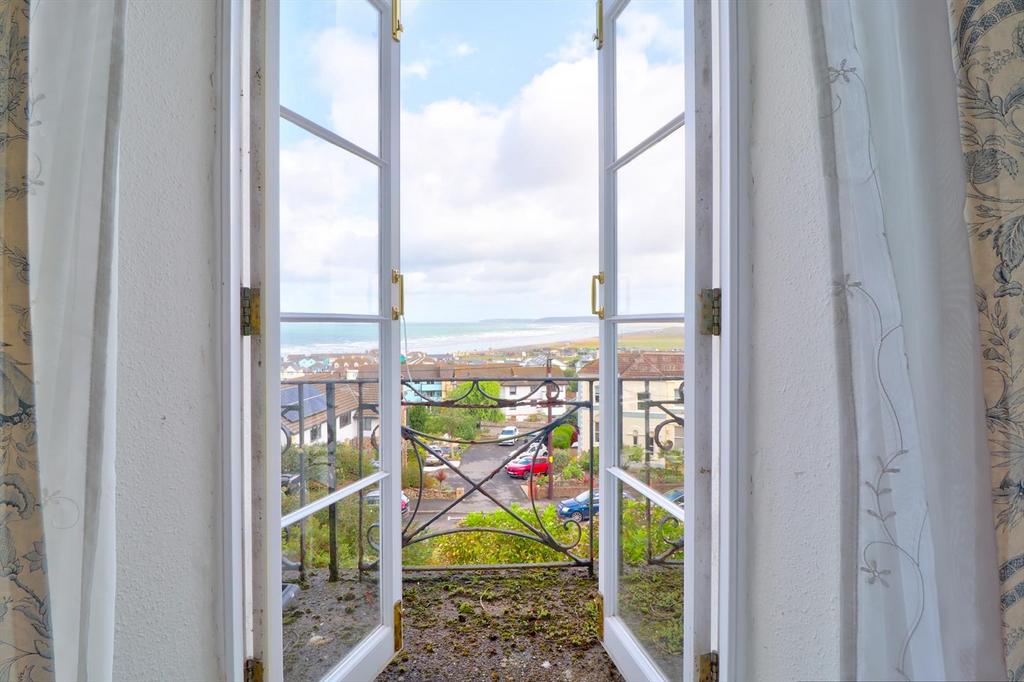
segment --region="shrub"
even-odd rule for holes
[[[556,475],[562,472],[567,465],[575,459],[575,457],[571,451],[564,449],[555,449],[553,453],[554,462],[553,463],[553,470]]]
[[[570,448],[575,430],[573,426],[569,424],[562,424],[554,429],[552,436],[552,446],[557,449]]]
[[[565,555],[530,539],[482,531],[441,536],[432,541],[434,545],[430,563],[459,565],[489,563],[523,563],[565,560]],[[492,512],[471,512],[459,525],[465,528],[494,528],[530,533],[520,522],[502,509]],[[553,506],[546,506],[541,513],[544,526],[559,543],[568,544],[576,540],[576,527],[570,523],[568,528],[558,519]],[[589,536],[584,526],[581,541],[572,552],[578,556],[586,556],[588,552],[587,544]],[[513,505],[512,509],[521,517],[535,525],[537,521],[531,509]]]
[[[563,480],[579,480],[584,478],[585,474],[583,469],[576,460],[572,460],[561,470],[561,476]]]

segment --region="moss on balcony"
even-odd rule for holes
[[[492,571],[477,573],[437,573],[406,575],[404,591],[404,648],[378,680],[535,680],[590,681],[622,679],[598,640],[597,583],[582,569],[554,570]]]

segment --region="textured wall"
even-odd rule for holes
[[[747,560],[748,596],[739,613],[747,615],[746,679],[837,679],[840,674],[840,617],[839,428],[829,240],[817,103],[807,9],[803,0],[749,3],[752,104],[750,138],[753,292],[751,330],[752,358],[748,476]]]
[[[114,677],[120,680],[214,680],[218,678],[217,569],[218,416],[216,408],[215,278],[217,243],[212,184],[215,124],[213,80],[216,7],[214,1],[129,1],[120,180],[118,432],[117,493],[118,557]]]

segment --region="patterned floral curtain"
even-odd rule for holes
[[[30,181],[28,166],[29,103],[28,92],[28,47],[29,0],[0,0],[0,167],[4,178],[0,230],[0,247],[3,257],[0,263],[0,311],[0,459],[0,574],[7,579],[0,584],[0,680],[46,680],[54,677],[43,521],[41,509],[34,402],[31,325],[29,311],[29,286],[27,197]]]
[[[965,215],[969,230],[981,335],[988,442],[991,455],[994,516],[997,538],[1004,643],[1009,679],[1024,680],[1024,459],[1024,317],[1024,174],[1021,167],[1024,162],[1024,9],[1020,4],[993,0],[950,0],[953,52],[958,71],[961,136],[967,179]]]

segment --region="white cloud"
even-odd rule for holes
[[[477,48],[467,43],[463,42],[456,45],[453,51],[456,57],[465,57],[477,52]]]
[[[558,52],[558,61],[534,77],[505,108],[447,98],[416,112],[402,112],[402,266],[407,275],[407,310],[414,320],[444,320],[515,316],[580,315],[589,312],[589,276],[597,270],[597,68],[595,50],[581,33]],[[308,144],[282,149],[282,277],[293,292],[283,292],[282,308],[327,305],[352,312],[352,303],[342,304],[353,292],[360,306],[373,299],[376,258],[374,242],[376,187],[371,175],[351,177],[356,171],[323,150]],[[664,298],[664,287],[678,287],[682,277],[682,152],[674,141],[667,141],[624,168],[620,182],[620,255],[626,280],[621,287],[634,312],[648,312]],[[620,119],[621,139],[643,139],[682,110],[681,61],[670,59],[677,46],[660,19],[635,12],[624,18],[618,52],[620,91],[624,97]],[[331,109],[334,123],[353,125],[368,100],[349,89],[356,81],[340,73],[337,61],[323,66],[323,74],[341,78]],[[405,72],[425,78],[430,68],[413,63],[405,65]],[[345,54],[348,64],[367,64],[373,57]],[[317,54],[333,61],[340,57],[336,49]],[[315,282],[332,282],[318,295]]]
[[[402,73],[406,75],[415,76],[424,80],[428,76],[432,65],[426,61],[417,61],[402,65]]]

